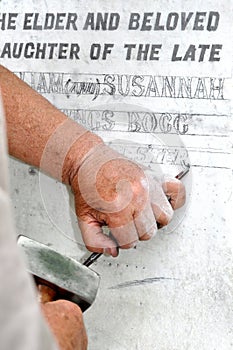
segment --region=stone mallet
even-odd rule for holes
[[[100,277],[98,274],[76,260],[60,253],[45,245],[30,238],[21,235],[18,239],[18,244],[21,248],[26,259],[27,269],[32,275],[38,287],[40,299],[41,303],[61,299],[65,299],[78,304],[83,311],[90,307],[95,300],[99,286],[100,281]]]

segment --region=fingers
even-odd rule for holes
[[[103,233],[101,226],[101,224],[96,221],[86,221],[78,219],[79,226],[82,234],[83,240],[88,250],[92,252],[102,253],[106,253],[111,255],[115,258],[118,254],[117,243],[108,236]]]
[[[147,201],[143,209],[133,215],[126,224],[119,226],[111,227],[110,225],[111,232],[114,237],[118,243],[118,246],[122,249],[129,249],[135,247],[139,240],[143,241],[144,240],[149,240],[154,236],[157,231],[157,225],[153,211],[151,205],[150,201]]]
[[[157,226],[154,214],[151,205],[148,201],[142,211],[136,215],[134,220],[137,231],[138,232],[139,240],[147,240],[151,239],[153,235],[157,232]]]
[[[56,291],[48,286],[41,284],[40,284],[37,286],[38,290],[38,298],[40,303],[43,304],[55,300],[56,296]]]
[[[55,301],[49,302],[40,305],[44,316],[48,324],[58,343],[59,349],[63,350],[78,349],[83,350],[87,350],[87,342],[88,344],[87,336],[83,319],[82,312],[78,305],[66,300],[59,300]]]
[[[177,209],[183,206],[185,202],[186,198],[186,195],[185,188],[181,181],[177,180],[177,179],[166,176],[165,178],[165,182],[162,184],[163,190],[168,197],[170,198],[170,202],[173,209]]]
[[[139,240],[149,240],[154,234],[157,230],[157,226],[155,220],[152,209],[151,209],[150,205],[144,209],[135,219],[131,218],[129,222],[123,225],[115,227],[111,227],[111,224],[108,225],[111,232],[110,236],[104,234],[101,227],[101,224],[96,221],[88,222],[84,220],[78,220],[84,242],[88,250],[92,252],[102,253],[106,253],[111,255],[115,258],[118,254],[118,248],[125,249],[129,249],[135,247]]]
[[[153,183],[150,183],[150,193],[151,205],[156,221],[161,225],[159,226],[164,226],[168,224],[171,220],[173,216],[173,209],[171,205],[168,200],[167,196],[166,196],[162,187],[158,181],[154,179]]]
[[[134,217],[129,212],[127,222],[125,222],[125,214],[124,217],[124,224],[120,225],[121,220],[118,216],[107,220],[108,226],[114,239],[104,234],[101,227],[104,221],[106,222],[106,214],[95,213],[95,220],[92,216],[82,215],[82,220],[78,219],[79,224],[84,242],[88,250],[99,253],[106,253],[116,257],[118,254],[118,247],[122,249],[129,249],[135,247],[139,240],[149,240],[157,231],[157,221],[162,226],[167,225],[170,221],[173,215],[173,210],[160,184],[157,182],[153,188],[151,202],[148,200],[141,211],[135,213]]]
[[[162,184],[154,178],[148,176],[149,186],[149,199],[147,196],[143,197],[143,193],[140,193],[141,202],[139,207],[135,202],[120,211],[114,211],[113,213],[103,212],[90,207],[85,203],[79,201],[79,205],[76,205],[76,211],[79,218],[79,224],[85,245],[92,252],[111,254],[115,258],[118,254],[118,247],[125,249],[129,249],[135,246],[139,240],[149,240],[157,231],[157,222],[161,228],[171,221],[174,213],[173,209],[177,209],[183,205],[185,201],[185,189],[182,183],[176,179],[166,177],[166,181]],[[104,234],[102,228],[102,224],[107,224],[112,233],[112,237]],[[145,200],[144,206],[140,205]]]
[[[137,230],[134,223],[133,218],[131,218],[131,220],[127,223],[121,226],[113,227],[109,226],[112,235],[115,239],[117,241],[118,245],[121,249],[129,249],[135,247],[139,239]]]

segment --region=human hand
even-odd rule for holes
[[[42,311],[47,322],[61,350],[87,350],[87,337],[83,321],[81,309],[75,304],[66,300],[58,300],[41,304]]]
[[[115,257],[117,253],[116,242],[102,233],[102,225],[108,225],[120,248],[129,248],[135,245],[137,241],[149,239],[157,228],[156,221],[161,225],[166,225],[172,218],[173,210],[182,205],[185,199],[185,191],[183,186],[179,181],[169,180],[163,184],[161,180],[155,179],[149,175],[138,165],[125,158],[105,145],[102,139],[67,117],[6,68],[0,66],[0,76],[1,90],[6,114],[9,149],[11,155],[39,168],[53,177],[71,186],[75,196],[76,211],[84,242],[89,250],[99,252],[107,252]],[[171,205],[167,200],[166,195],[171,196]]]
[[[135,246],[139,240],[149,240],[157,230],[157,222],[160,227],[168,224],[172,218],[174,210],[182,206],[185,201],[185,189],[182,183],[178,180],[173,178],[165,177],[163,181],[156,179],[152,173],[121,155],[104,144],[98,144],[90,151],[76,171],[72,169],[69,181],[75,196],[75,206],[79,224],[84,242],[86,246],[90,251],[110,254],[116,257],[118,253],[117,246],[123,249],[127,249]],[[103,233],[102,226],[107,225],[111,231],[113,239]],[[171,198],[169,202],[167,197]]]

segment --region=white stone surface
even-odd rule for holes
[[[101,286],[95,304],[84,314],[89,336],[89,350],[188,350],[233,350],[233,288],[232,175],[232,145],[230,139],[232,128],[231,102],[232,94],[232,1],[175,1],[145,1],[141,2],[73,0],[46,2],[2,0],[0,4],[0,13],[18,12],[17,29],[1,31],[0,44],[0,53],[5,42],[51,42],[80,43],[82,54],[80,60],[1,58],[0,63],[13,70],[59,108],[78,121],[82,123],[134,159],[155,168],[158,161],[161,169],[175,176],[183,167],[182,160],[191,164],[191,173],[183,180],[187,187],[188,198],[186,207],[180,210],[169,227],[160,231],[150,242],[141,243],[132,251],[121,251],[118,258],[102,257],[91,267],[101,275]],[[83,245],[72,208],[72,196],[67,188],[26,165],[12,159],[10,163],[12,197],[18,234],[24,234],[50,245],[63,252],[81,261],[88,253]],[[185,31],[143,32],[130,32],[125,29],[130,12],[161,12],[164,16],[171,12],[205,12],[214,11],[220,13],[219,28],[214,32],[189,30]],[[69,12],[78,14],[79,31],[23,31],[21,27],[25,13],[38,12],[42,18],[45,13]],[[220,62],[170,62],[171,46],[176,43],[184,46],[191,44],[223,44]],[[116,92],[112,95],[61,93],[65,83],[70,77],[73,81],[104,82],[106,75],[111,73]],[[164,50],[159,61],[125,61],[122,46],[124,42],[149,43],[162,43]],[[82,26],[87,12],[119,12],[121,16],[120,28],[116,32],[104,31],[83,31]],[[107,60],[90,60],[87,53],[92,42],[114,42],[116,48]],[[154,75],[158,86],[159,98],[150,89],[149,96],[132,96],[133,88],[139,94],[139,86],[132,85],[133,77],[143,75],[144,89],[148,89],[149,76]],[[179,97],[179,77],[192,78],[192,98]],[[175,96],[170,98],[168,85],[161,97],[166,75],[169,82],[175,77]],[[214,99],[210,95],[210,78],[214,79],[215,87],[220,86],[223,78],[223,98],[219,97],[217,90],[213,91]],[[141,129],[134,132],[135,111],[139,120],[147,112],[151,112],[146,122],[140,124]],[[175,118],[181,114],[180,132],[187,123],[188,131],[183,135],[177,133]],[[51,77],[63,79],[57,90],[51,82]],[[122,74],[124,83],[121,91],[116,83]],[[129,94],[124,93],[128,79],[130,86]],[[100,85],[109,91],[109,86]],[[54,76],[48,74],[60,72]]]

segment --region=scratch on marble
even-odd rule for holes
[[[139,286],[147,284],[150,284],[167,280],[180,280],[176,278],[162,277],[153,277],[151,278],[146,278],[141,280],[137,280],[127,281],[123,283],[115,285],[116,286],[109,287],[109,289],[118,289],[130,287]]]

